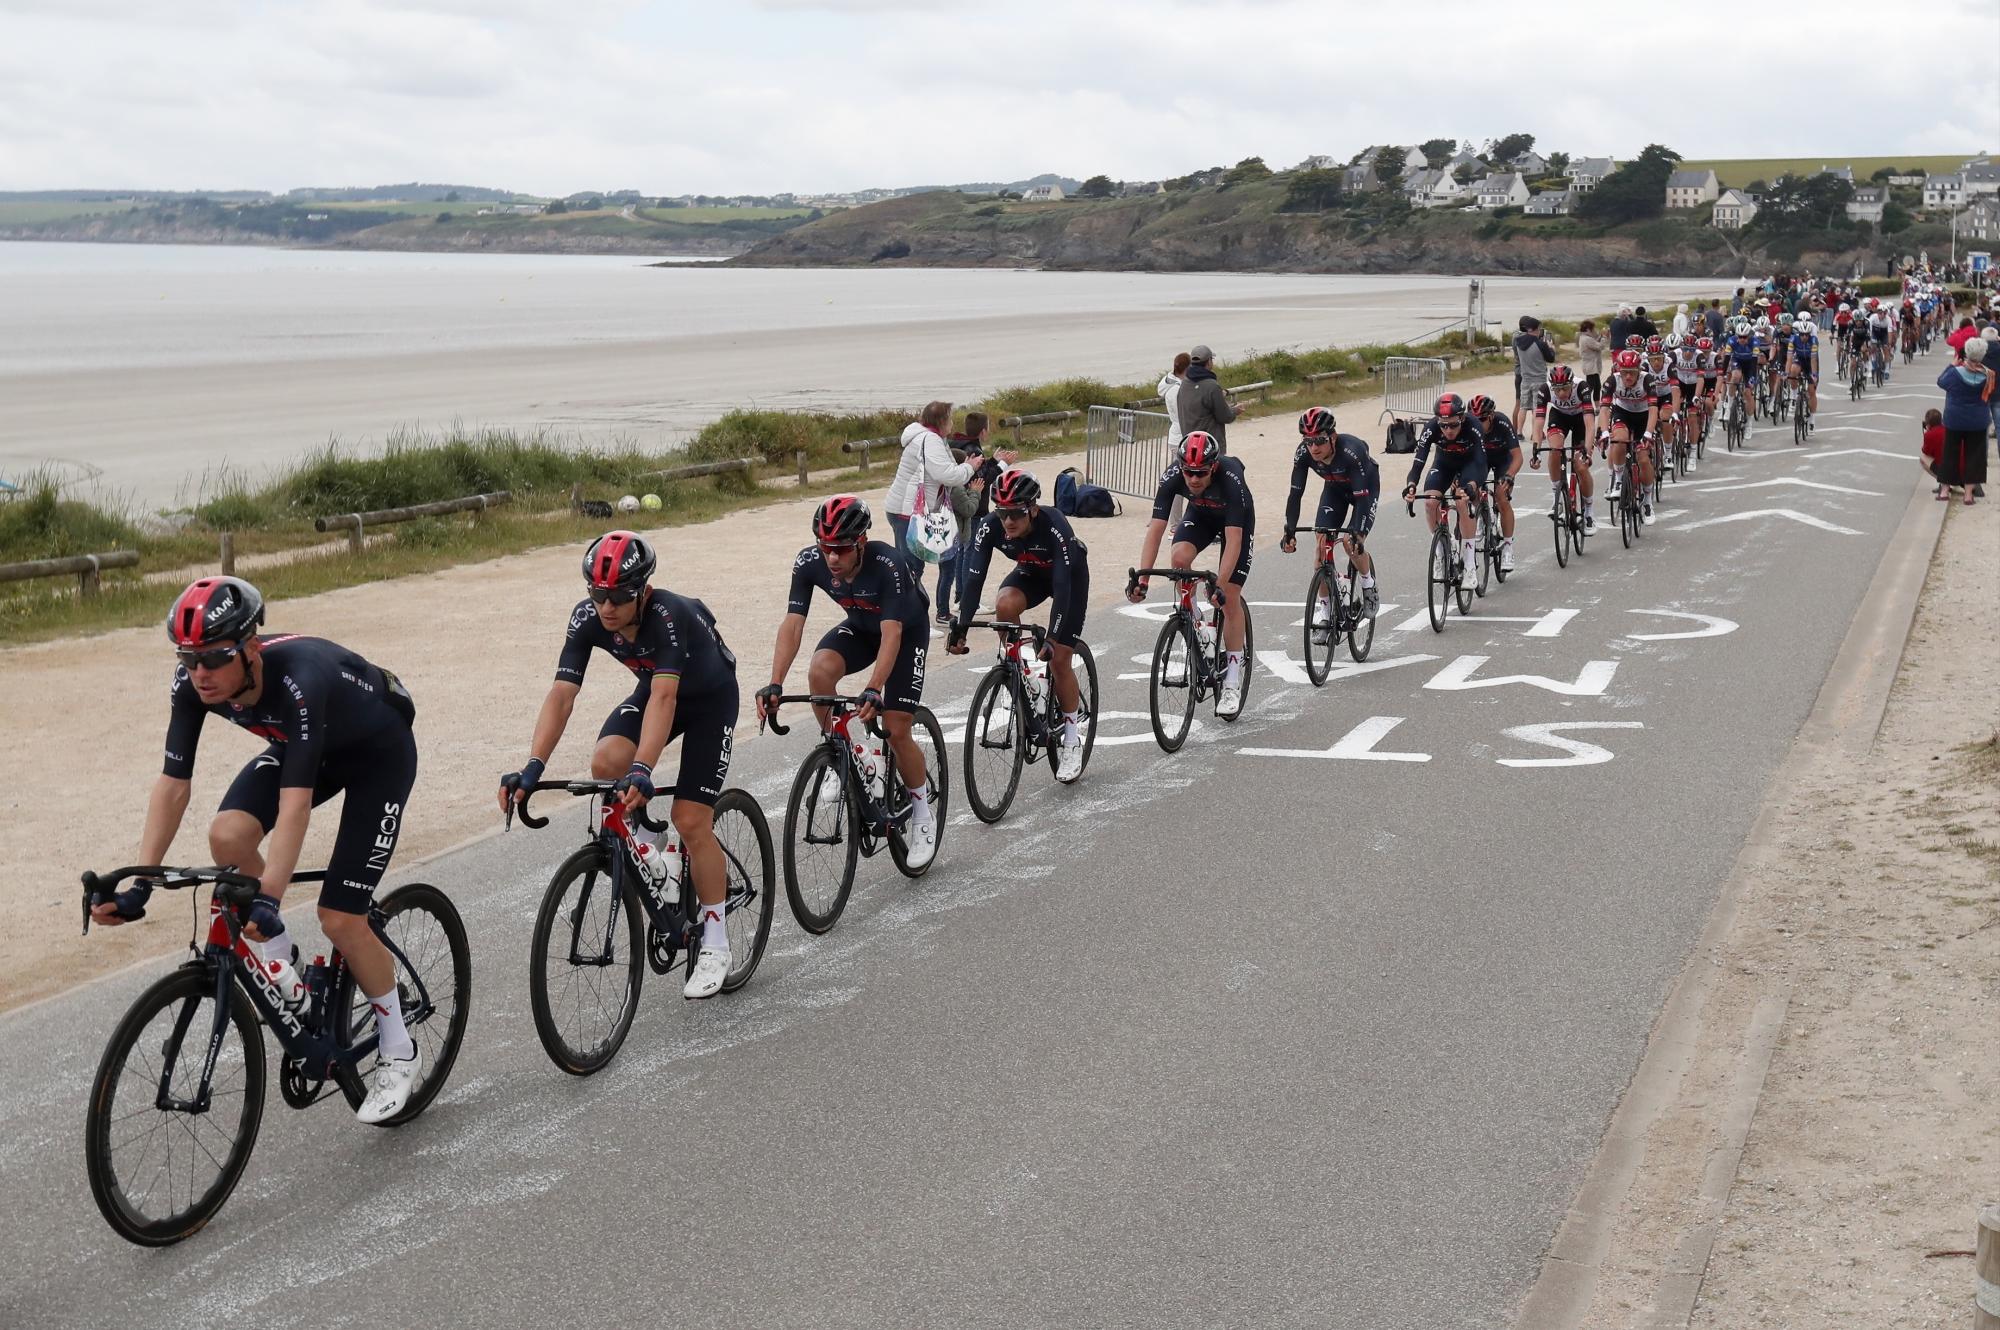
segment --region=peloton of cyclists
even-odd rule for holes
[[[1595,409],[1572,367],[1558,365],[1551,369],[1547,386],[1538,392],[1534,402],[1531,468],[1540,468],[1544,441],[1551,432],[1561,441],[1549,452],[1554,514],[1561,514],[1566,467],[1574,464],[1580,468],[1577,478],[1582,521],[1586,530],[1594,529],[1594,481],[1591,469],[1590,419]]]

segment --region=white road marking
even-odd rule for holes
[[[1783,518],[1837,534],[1862,535],[1861,531],[1831,523],[1819,518],[1788,509],[1762,509],[1700,520],[1695,522],[1683,524],[1672,529],[1676,531],[1690,531],[1711,526],[1770,517]]]
[[[1534,626],[1521,635],[1528,637],[1551,638],[1559,636],[1562,629],[1582,611],[1574,609],[1559,608],[1537,616],[1506,616],[1492,615],[1462,616],[1471,619],[1475,618],[1480,623],[1526,623]],[[1410,631],[1429,627],[1428,611],[1424,610],[1391,627],[1389,631]]]
[[[1431,754],[1408,752],[1377,752],[1373,747],[1406,719],[1401,717],[1379,716],[1369,718],[1357,725],[1327,750],[1307,750],[1264,748],[1246,748],[1238,750],[1242,756],[1289,757],[1336,760],[1384,761],[1426,763],[1431,760]]]
[[[1783,477],[1751,482],[1743,482],[1727,484],[1708,492],[1715,493],[1779,486],[1793,486],[1848,494],[1880,497],[1881,492],[1865,490],[1795,477]]]
[[[1432,661],[1440,658],[1427,654],[1416,654],[1391,659],[1362,662],[1335,659],[1328,676],[1328,682],[1394,668],[1405,665]],[[1294,660],[1283,650],[1260,650],[1256,654],[1259,661],[1265,668],[1288,684],[1310,684],[1310,679],[1303,662]]]
[[[1736,631],[1740,625],[1733,621],[1715,616],[1655,609],[1631,609],[1628,613],[1665,617],[1701,623],[1703,627],[1692,631],[1650,634],[1633,633],[1624,635],[1632,640],[1651,641],[1682,640],[1721,636]]]
[[[1516,674],[1477,680],[1473,677],[1491,658],[1483,655],[1469,655],[1456,658],[1424,684],[1426,690],[1458,691],[1514,685],[1532,686],[1565,696],[1603,696],[1619,667],[1616,661],[1592,660],[1585,663],[1574,682],[1532,674]]]
[[[1609,750],[1595,744],[1563,737],[1558,730],[1644,729],[1643,723],[1635,721],[1604,721],[1600,722],[1572,722],[1525,725],[1508,728],[1502,733],[1507,737],[1530,743],[1545,745],[1567,752],[1570,756],[1558,758],[1496,759],[1498,764],[1516,768],[1546,768],[1597,765],[1612,761],[1615,755]]]

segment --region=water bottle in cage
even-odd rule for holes
[[[873,798],[880,800],[885,796],[886,788],[883,779],[885,764],[880,741],[869,732],[863,731],[861,737],[850,741],[852,750],[864,787]]]
[[[1197,636],[1201,653],[1204,658],[1212,657],[1217,639],[1217,620],[1220,610],[1213,602],[1198,603],[1196,613]]]
[[[1048,662],[1030,641],[1022,643],[1021,654],[1024,683],[1030,704],[1034,711],[1039,712],[1047,693]]]

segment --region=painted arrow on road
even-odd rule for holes
[[[1902,461],[1909,461],[1914,455],[1910,453],[1898,452],[1863,447],[1805,453],[1803,460],[1810,461],[1819,461],[1837,457],[1857,455],[1869,455],[1890,458]],[[1892,431],[1866,431],[1888,433]]]
[[[1856,495],[1879,497],[1881,492],[1871,491],[1794,477],[1785,477],[1752,482],[1728,483],[1707,491],[1713,493],[1779,486],[1793,486]]]
[[[1863,534],[1858,530],[1838,525],[1813,516],[1788,509],[1773,508],[1756,510],[1686,523],[1670,529],[1676,531],[1689,531],[1717,525],[1772,517],[1785,519],[1837,534],[1852,535]]]

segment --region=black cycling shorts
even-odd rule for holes
[[[366,751],[330,758],[321,767],[311,797],[315,808],[342,792],[346,793],[318,904],[344,914],[365,914],[394,853],[417,770],[415,737],[407,727],[388,728]],[[284,743],[273,743],[237,773],[218,810],[251,813],[267,835],[277,822]]]
[[[1453,482],[1457,482],[1468,494],[1484,486],[1485,477],[1474,453],[1468,453],[1461,460],[1440,453],[1427,471],[1421,491],[1442,496],[1447,494]]]
[[[1364,538],[1372,529],[1377,514],[1378,496],[1372,495],[1357,504],[1347,491],[1331,491],[1322,497],[1316,519],[1316,525],[1327,528],[1348,527]]]
[[[1219,520],[1210,519],[1206,520],[1190,516],[1183,519],[1174,533],[1172,544],[1192,544],[1197,555],[1224,536],[1226,528]],[[1229,582],[1240,588],[1246,584],[1253,558],[1253,531],[1244,530],[1240,556]]]
[[[1086,564],[1072,571],[1069,596],[1064,604],[1052,606],[1049,631],[1051,641],[1072,649],[1079,645],[1086,616],[1089,590],[1089,572]],[[1038,570],[1017,567],[1002,583],[1002,589],[1015,589],[1023,595],[1026,608],[1034,608],[1052,596],[1053,586],[1050,576]]]
[[[929,642],[927,624],[905,624],[900,648],[883,692],[885,710],[913,713],[921,701]],[[874,625],[849,617],[827,632],[817,644],[816,651],[832,650],[842,657],[844,675],[872,669],[881,647],[880,631]]]
[[[1568,439],[1574,446],[1587,446],[1590,431],[1587,419],[1581,415],[1571,416],[1552,414],[1546,418],[1546,435]],[[1547,438],[1544,439],[1544,452],[1559,449],[1561,445],[1550,445]]]
[[[1614,428],[1620,425],[1624,426],[1631,441],[1638,442],[1647,430],[1648,414],[1629,411],[1614,405],[1611,411],[1612,424]]]
[[[725,684],[710,687],[698,695],[678,694],[669,742],[681,740],[679,765],[673,785],[673,798],[712,807],[724,788],[733,747],[733,732],[741,697],[732,671]],[[649,682],[642,685],[611,712],[600,729],[598,738],[620,737],[636,745],[640,739],[645,710],[652,694]],[[656,780],[656,789],[665,794],[666,783]]]

